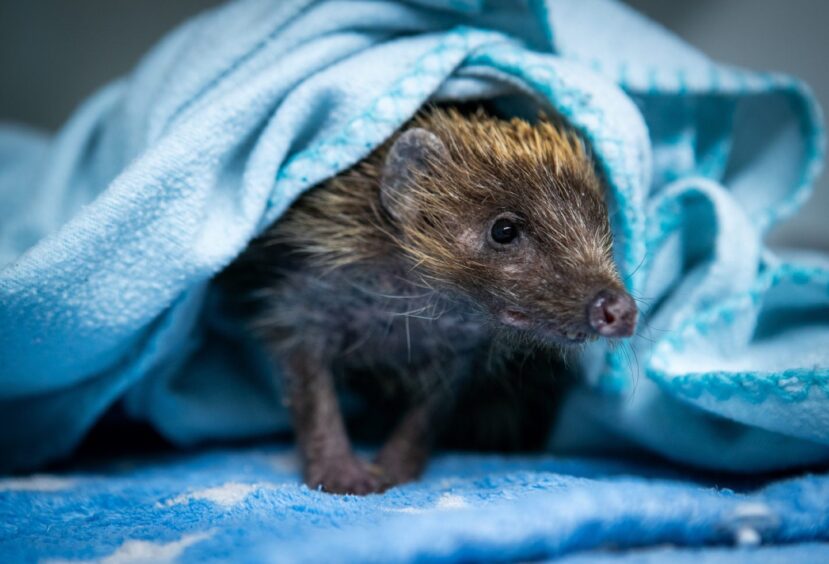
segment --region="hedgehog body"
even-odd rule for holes
[[[307,193],[237,261],[233,268],[258,304],[252,323],[280,366],[293,414],[307,484],[337,493],[366,493],[416,478],[426,461],[430,446],[438,435],[466,438],[472,448],[538,446],[550,421],[557,383],[552,375],[559,349],[597,336],[622,337],[634,331],[636,311],[613,266],[610,228],[603,188],[584,142],[563,123],[544,119],[536,123],[500,119],[480,110],[467,115],[452,109],[429,108],[358,165]],[[373,465],[362,462],[352,453],[334,391],[336,381],[346,381],[404,412]]]

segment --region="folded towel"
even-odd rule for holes
[[[70,452],[93,423],[116,402],[179,444],[263,435],[288,427],[277,383],[260,349],[223,314],[220,294],[208,283],[260,231],[279,216],[303,191],[362,159],[428,101],[501,96],[556,109],[590,141],[611,191],[618,263],[642,310],[642,329],[630,345],[612,348],[597,343],[584,354],[586,388],[573,394],[554,437],[554,446],[602,448],[622,437],[670,458],[712,468],[757,472],[829,460],[829,263],[821,257],[777,257],[763,246],[764,233],[803,204],[820,166],[824,144],[818,109],[805,87],[791,78],[721,67],[623,5],[607,0],[487,1],[239,0],[194,19],[163,40],[132,73],[87,101],[53,139],[21,128],[0,128],[0,448],[4,470],[32,467]]]
[[[611,461],[557,458],[553,457],[438,456],[422,481],[369,497],[334,496],[309,489],[298,482],[298,461],[291,449],[261,448],[180,455],[151,460],[122,460],[112,467],[96,466],[67,473],[0,479],[0,554],[5,562],[412,562],[529,561],[566,556],[574,562],[825,562],[829,553],[829,475],[803,477],[772,483],[680,476],[668,470]]]

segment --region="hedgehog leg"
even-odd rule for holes
[[[331,493],[364,495],[382,490],[379,472],[354,454],[345,428],[330,368],[316,356],[306,351],[296,350],[287,356],[283,371],[289,405],[292,412],[298,445],[303,462],[304,481],[310,487]]]
[[[439,395],[435,394],[410,409],[403,417],[375,459],[375,464],[379,467],[382,474],[384,489],[415,480],[421,475],[428,461],[435,435],[435,417],[442,402]]]

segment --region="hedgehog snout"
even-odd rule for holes
[[[590,328],[598,335],[610,338],[622,338],[632,336],[635,331],[638,313],[635,302],[628,293],[618,290],[604,289],[597,293],[587,306],[587,318]]]

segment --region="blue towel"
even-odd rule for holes
[[[592,145],[611,192],[618,263],[643,313],[640,334],[628,345],[610,349],[598,342],[582,357],[586,386],[569,397],[551,447],[603,450],[624,440],[678,461],[709,468],[753,472],[829,462],[829,263],[818,255],[778,255],[763,246],[764,234],[802,205],[819,170],[825,144],[818,109],[806,88],[795,79],[720,66],[623,5],[607,0],[490,1],[476,0],[365,1],[241,0],[201,15],[167,36],[130,74],[91,97],[53,138],[18,126],[0,128],[0,447],[4,470],[30,468],[69,453],[95,421],[116,403],[178,444],[260,436],[289,428],[275,379],[260,349],[222,313],[221,299],[210,282],[265,226],[277,219],[303,191],[362,159],[428,101],[500,96],[517,111],[533,106],[551,106],[572,122]]]
[[[771,483],[681,476],[668,469],[609,461],[551,457],[439,456],[421,481],[368,497],[334,496],[300,486],[297,478],[298,462],[292,450],[259,447],[245,450],[216,451],[154,459],[120,460],[115,466],[95,466],[66,473],[0,479],[0,552],[4,562],[65,561],[102,562],[370,562],[531,560],[567,556],[574,562],[724,562],[825,562],[829,554],[829,475],[808,476]]]

